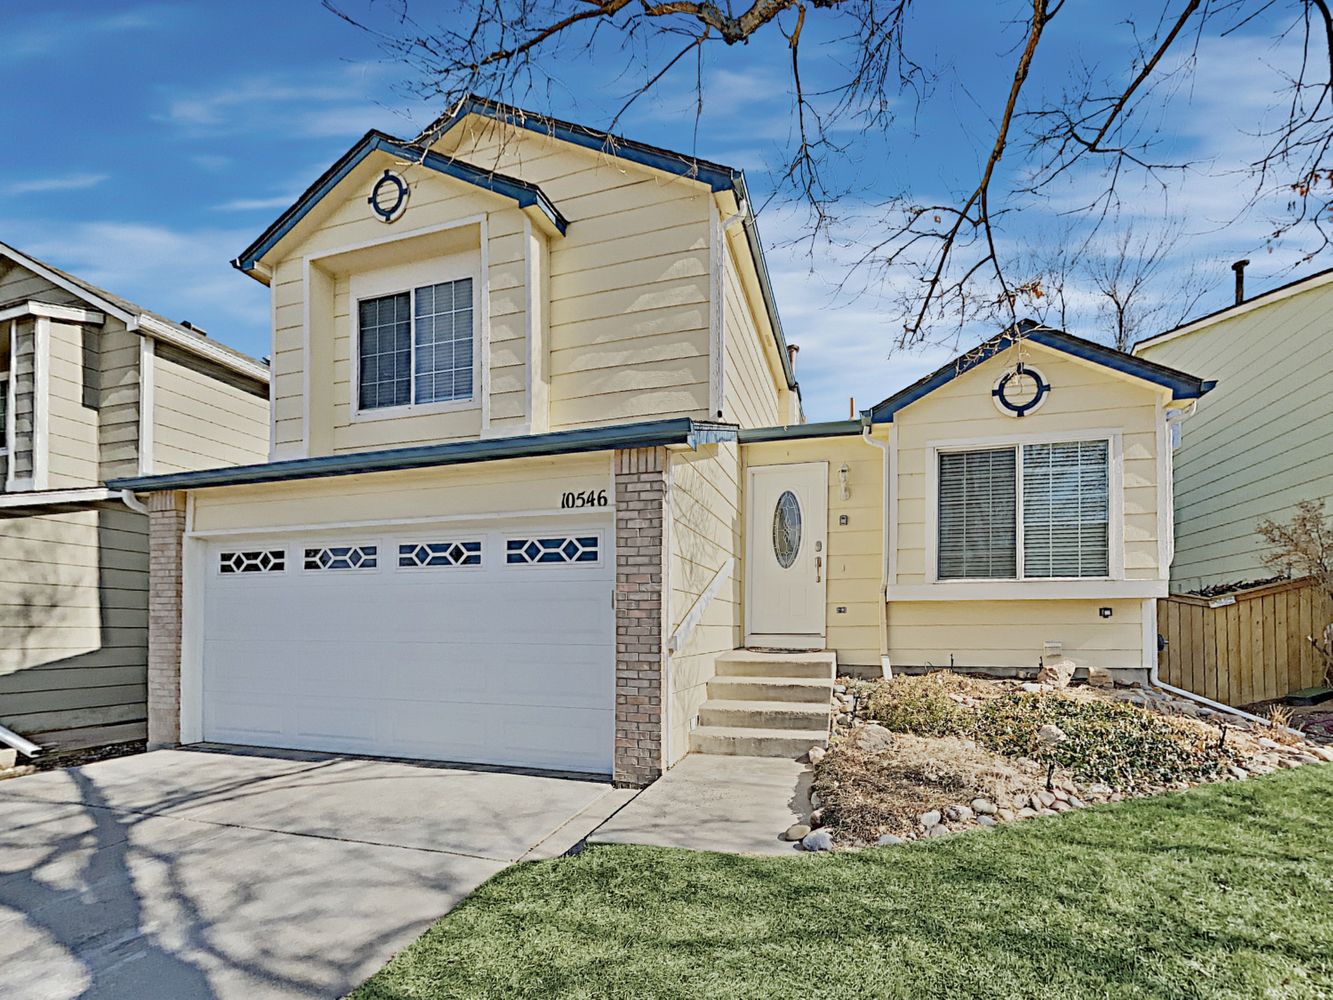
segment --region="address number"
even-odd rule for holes
[[[563,493],[561,499],[561,509],[566,509],[596,507],[605,507],[609,504],[606,489],[569,492]]]

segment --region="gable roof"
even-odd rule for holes
[[[431,170],[513,200],[522,208],[535,208],[563,236],[569,223],[542,190],[534,184],[492,171],[487,171],[461,160],[429,151],[424,147],[396,138],[377,130],[371,130],[327,170],[249,246],[232,261],[234,267],[252,276],[255,264],[298,224],[306,215],[363,161],[376,152],[384,152],[404,160],[414,161]]]
[[[84,300],[93,307],[124,322],[129,330],[158,339],[265,383],[270,379],[269,367],[256,359],[179,323],[175,322],[0,241],[0,255]]]
[[[707,185],[711,192],[730,191],[744,210],[742,223],[788,389],[798,389],[773,291],[743,172],[737,169],[470,94],[455,111],[434,121],[416,140],[408,141],[373,130],[339,159],[232,262],[233,266],[255,278],[255,265],[342,180],[371,153],[381,150],[517,200],[520,207],[540,210],[563,236],[570,224],[537,185],[474,166],[456,158],[428,151],[431,146],[470,115],[481,116],[623,159],[654,170]]]
[[[1172,329],[1159,333],[1136,342],[1130,350],[1137,355],[1141,349],[1152,347],[1178,338],[1215,324],[1275,303],[1289,297],[1333,283],[1333,267],[1279,286],[1227,307],[1188,321]]]
[[[1032,319],[1026,319],[1000,333],[866,411],[872,423],[892,422],[894,414],[1021,341],[1033,342],[1082,360],[1092,362],[1171,390],[1173,399],[1197,399],[1212,389],[1216,383],[1199,379],[1170,367],[1146,360],[1064,332],[1045,327]]]

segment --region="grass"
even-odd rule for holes
[[[1260,779],[1213,785],[910,846],[831,855],[755,858],[604,845],[567,859],[516,866],[493,878],[353,994],[354,1000],[530,997],[859,998],[1312,998],[1333,996],[1333,829],[1326,808],[1333,791],[1333,766],[1310,766]]]

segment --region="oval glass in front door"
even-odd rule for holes
[[[775,557],[782,568],[789,568],[794,564],[800,549],[802,534],[802,518],[800,505],[793,491],[787,490],[780,495],[775,506],[773,521],[773,544]]]

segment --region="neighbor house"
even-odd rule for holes
[[[689,751],[797,754],[826,737],[833,672],[948,666],[1034,671],[1045,656],[1140,676],[1151,662],[1153,601],[1165,594],[1171,542],[1169,425],[1207,389],[1197,378],[1029,324],[999,336],[852,421],[806,425],[742,174],[736,170],[474,98],[419,147],[373,131],[351,149],[234,262],[273,291],[273,457],[254,466],[117,480],[149,503],[153,559],[150,742],[206,741],[608,773],[625,784],[646,784]]]
[[[1302,500],[1325,500],[1333,513],[1333,269],[1271,290],[1136,344],[1135,356],[1201,373],[1219,383],[1181,434],[1175,469],[1175,558],[1171,578],[1174,591],[1185,592],[1272,577],[1274,571],[1264,564],[1265,544],[1255,529],[1263,519],[1287,520]]]
[[[17,250],[0,244],[0,603],[0,724],[52,750],[143,739],[146,729],[148,518],[106,486],[107,479],[261,461],[268,453],[267,367],[214,341],[196,329],[167,320]]]

